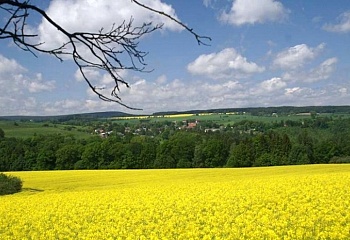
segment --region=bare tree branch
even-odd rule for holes
[[[209,44],[203,41],[209,41],[213,40],[211,38],[207,36],[203,36],[199,35],[191,28],[190,28],[182,22],[168,14],[162,11],[157,10],[150,7],[146,5],[141,3],[137,0],[131,0],[131,2],[133,2],[142,7],[150,11],[164,16],[175,22],[181,26],[189,32],[194,36],[199,46],[200,45],[204,45],[208,46]]]
[[[0,0],[0,12],[2,11],[9,16],[8,19],[2,27],[0,25],[0,39],[12,39],[15,44],[20,48],[31,53],[35,56],[37,52],[53,55],[61,61],[63,61],[64,56],[70,56],[78,68],[83,78],[91,89],[102,101],[115,102],[129,109],[140,110],[140,109],[129,106],[123,103],[119,95],[120,90],[120,86],[130,87],[128,83],[119,73],[123,70],[130,70],[142,72],[147,72],[145,58],[148,53],[143,51],[138,48],[140,38],[157,30],[162,28],[163,24],[152,25],[152,22],[144,23],[140,26],[134,26],[132,16],[129,20],[125,20],[119,25],[113,24],[110,29],[106,30],[102,28],[96,32],[70,32],[49,17],[43,9],[31,4],[29,0]],[[55,48],[47,49],[44,43],[32,41],[40,36],[38,34],[26,33],[27,18],[33,13],[39,14],[50,24],[66,37],[67,41]],[[102,71],[108,74],[114,80],[114,87],[111,92],[111,96],[106,96],[101,92],[105,88],[93,85],[87,74],[88,70],[95,70]],[[181,26],[193,35],[199,45],[208,45],[205,41],[211,41],[211,38],[199,35],[180,21],[170,15],[141,3],[135,0],[130,1],[154,13],[162,15],[175,22]],[[124,55],[128,56],[129,62],[122,61]],[[84,56],[83,50],[88,50],[89,57]]]

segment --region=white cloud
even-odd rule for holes
[[[29,94],[33,93],[37,93],[41,92],[50,91],[55,88],[55,81],[45,81],[40,73],[32,74],[25,68],[16,61],[12,59],[8,59],[0,54],[0,83],[1,87],[0,108],[0,113],[13,114],[27,114],[31,112],[35,112],[37,104],[36,99]]]
[[[165,76],[164,74],[160,76],[154,81],[158,84],[165,84],[167,82],[167,78],[166,75]]]
[[[109,74],[98,71],[94,69],[86,69],[85,68],[84,73],[87,78],[92,86],[96,87],[96,91],[108,97],[110,97],[111,93],[115,86],[115,82],[113,78]],[[85,81],[79,69],[77,69],[74,75],[75,80],[79,82],[84,81]],[[118,70],[118,75],[123,79],[125,79],[128,75],[128,71],[126,70],[120,70],[119,72]],[[86,91],[88,96],[91,97],[95,97],[96,95],[89,87]],[[123,87],[121,83],[119,87]],[[128,79],[128,80],[130,84],[130,79]]]
[[[322,88],[316,89],[305,87],[295,87],[293,88],[289,88],[285,89],[285,95],[284,93],[285,100],[291,104],[296,106],[301,105],[299,106],[316,105],[329,105],[330,103],[331,102],[326,103],[330,98],[334,97],[334,93],[326,88]]]
[[[329,58],[323,62],[317,67],[316,68],[311,70],[309,75],[306,79],[307,82],[316,82],[320,80],[324,80],[329,78],[332,73],[334,72],[336,63],[338,62],[337,58]]]
[[[315,48],[312,48],[304,44],[297,45],[290,48],[277,54],[276,58],[274,59],[273,64],[276,68],[277,67],[284,69],[297,69],[303,67],[308,61],[312,60],[324,49],[325,45],[324,43],[320,44]]]
[[[342,86],[332,85],[327,85],[321,88],[305,87],[295,85],[287,86],[291,83],[286,82],[281,78],[275,77],[270,79],[259,82],[248,81],[243,84],[237,81],[229,80],[220,82],[200,81],[193,81],[178,79],[157,82],[144,79],[139,79],[133,83],[129,89],[122,88],[121,96],[124,103],[132,107],[144,108],[143,112],[135,111],[130,111],[115,103],[101,101],[97,97],[93,95],[78,99],[67,99],[55,101],[39,101],[34,98],[27,97],[22,99],[21,104],[16,103],[17,99],[6,99],[6,104],[11,105],[14,110],[10,110],[19,114],[38,114],[49,115],[101,111],[121,111],[136,114],[152,113],[158,111],[202,109],[237,107],[268,106],[294,105],[298,106],[307,105],[312,105],[333,104],[337,105],[347,103],[349,99],[349,85],[343,84]],[[2,96],[0,96],[0,109],[4,109]],[[156,79],[163,79],[168,78],[162,74]]]
[[[72,1],[60,0],[51,0],[46,12],[51,18],[66,30],[71,33],[76,32],[97,32],[102,28],[109,31],[115,23],[117,27],[124,22],[127,24],[129,20],[133,19],[133,23],[131,28],[141,26],[145,23],[151,22],[155,25],[161,23],[165,23],[161,31],[181,31],[183,28],[178,24],[164,16],[152,12],[128,0],[118,1],[77,0]],[[39,36],[42,48],[56,48],[67,42],[67,38],[43,18],[38,27]],[[115,81],[111,77],[96,69],[84,69],[84,73],[93,86],[100,88],[109,87]],[[144,0],[142,3],[152,8],[163,12],[177,19],[175,11],[171,5],[164,3],[160,0]],[[144,67],[136,62],[126,53],[122,51],[121,46],[115,45],[108,45],[116,51],[121,50],[116,57],[123,62],[123,67],[129,68],[138,65],[135,67]],[[82,44],[78,44],[77,48],[82,57],[92,63],[100,64],[99,57],[94,56],[88,48]],[[77,81],[85,81],[82,75],[78,69],[74,76]],[[127,71],[119,71],[118,73],[122,79],[127,76]],[[94,49],[97,56],[101,54],[97,49]],[[71,47],[68,44],[66,51],[69,52]],[[39,89],[37,85],[32,88]],[[69,58],[67,56],[62,58]]]
[[[211,108],[224,105],[228,100],[230,103],[232,98],[240,98],[243,87],[238,81],[227,81],[222,83],[200,82],[194,82],[177,79],[160,83],[155,83],[141,78],[139,81],[131,85],[129,89],[123,89],[121,95],[123,102],[130,106],[143,108],[147,112],[177,110],[205,108]]]
[[[11,74],[18,72],[17,73],[25,72],[25,68],[23,67],[19,64],[14,59],[10,59],[6,58],[0,54],[0,75]]]
[[[95,80],[99,79],[100,78],[101,78],[100,72],[96,70],[92,69],[85,69],[84,71],[85,75],[88,79]],[[83,76],[80,70],[78,69],[77,69],[74,76],[76,80],[76,81],[80,82],[85,81]]]
[[[285,90],[285,94],[288,95],[292,95],[301,91],[301,88],[299,87],[294,87],[292,88],[286,88]]]
[[[287,83],[282,80],[282,78],[277,77],[273,77],[273,78],[266,80],[263,81],[257,84],[252,84],[249,88],[248,86],[246,90],[250,93],[245,97],[255,104],[265,104],[270,102],[273,101],[277,101],[279,95],[283,95],[283,92],[287,85]],[[254,102],[258,100],[258,102],[256,103]]]
[[[147,112],[175,110],[208,109],[215,108],[265,106],[272,106],[293,105],[297,106],[331,104],[338,105],[347,103],[349,99],[347,88],[335,86],[331,87],[327,85],[321,88],[305,87],[300,87],[296,86],[290,87],[280,78],[272,78],[256,84],[245,84],[243,85],[238,82],[232,81],[227,81],[222,83],[200,82],[187,83],[186,81],[175,80],[162,86],[152,84],[151,82],[144,81],[136,87],[132,85],[133,93],[142,94],[135,99],[131,94],[122,95],[124,102],[132,106],[141,107]]]
[[[239,26],[245,24],[252,24],[259,23],[280,21],[286,18],[289,12],[283,5],[281,2],[274,0],[234,0],[231,8],[229,12],[223,12],[219,19],[222,21],[230,24]]]
[[[312,83],[328,79],[334,71],[336,66],[337,61],[338,62],[337,58],[332,57],[326,60],[316,67],[311,69],[308,71],[292,71],[288,72],[283,75],[283,79],[287,81],[292,81],[297,82]]]
[[[246,58],[241,55],[233,48],[227,48],[217,53],[205,54],[201,55],[194,61],[189,64],[187,68],[189,72],[195,75],[203,75],[213,79],[232,78],[232,77],[239,78],[245,77],[251,74],[263,72],[266,68],[258,66],[255,62],[248,62]]]
[[[41,73],[37,73],[33,75],[29,73],[27,69],[22,66],[16,61],[12,59],[5,58],[4,56],[0,55],[0,83],[2,87],[1,92],[2,96],[7,96],[21,94],[25,93],[28,91],[32,93],[35,92],[39,92],[43,91],[52,90],[55,88],[55,81],[47,81],[43,80]]]
[[[323,27],[324,30],[332,32],[345,33],[350,32],[350,11],[349,11],[342,13],[338,18],[338,23],[336,24],[325,24]]]
[[[145,22],[152,22],[155,24],[164,23],[164,30],[178,31],[183,30],[179,25],[165,17],[151,12],[137,5],[131,1],[113,1],[77,0],[73,1],[57,0],[53,0],[46,11],[49,16],[69,32],[98,32],[102,27],[106,30],[110,29],[114,23],[118,26],[120,24],[124,21],[128,21],[132,18],[134,19],[133,26],[140,26]],[[40,42],[44,42],[46,47],[57,47],[67,41],[66,37],[62,34],[54,27],[50,25],[44,18],[38,28],[40,38]],[[176,18],[177,18],[175,11],[172,6],[162,2],[159,0],[144,0],[142,3],[148,6],[166,13]]]
[[[338,89],[338,92],[342,95],[346,95],[348,93],[348,89],[344,87],[342,87]]]
[[[288,103],[291,105],[298,106],[319,105],[317,106],[332,105],[347,105],[350,97],[348,89],[349,89],[349,82],[345,86],[339,85],[329,84],[319,88],[306,87],[302,87],[298,86],[299,87],[286,88],[284,93],[281,97],[281,101]]]
[[[306,102],[309,99],[322,97],[322,95],[325,95],[326,91],[323,89],[315,89],[304,87],[295,87],[290,89],[288,87],[285,91],[285,96],[289,97],[289,99],[294,99],[294,101],[298,98],[302,99]],[[315,103],[314,105],[319,105],[319,103]]]
[[[28,91],[32,93],[36,93],[44,91],[50,91],[54,89],[55,89],[55,81],[44,81],[42,78],[42,74],[38,73],[39,74],[36,74],[35,78],[33,78],[24,82],[28,87]]]
[[[279,90],[285,87],[287,84],[280,78],[275,77],[268,80],[263,81],[259,86],[261,91],[263,92],[267,92],[269,93],[274,91]]]

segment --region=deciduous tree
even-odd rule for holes
[[[145,22],[141,25],[135,25],[132,17],[120,23],[112,23],[109,29],[102,28],[96,32],[71,32],[49,16],[45,10],[27,0],[0,0],[0,16],[5,19],[4,25],[0,25],[0,39],[11,39],[18,47],[35,55],[38,53],[50,54],[61,60],[70,57],[74,62],[80,71],[83,78],[94,93],[101,99],[105,101],[116,102],[128,108],[135,109],[122,103],[119,93],[121,86],[129,87],[129,83],[120,74],[120,70],[147,71],[145,68],[146,63],[145,59],[147,52],[139,49],[139,42],[142,37],[162,28],[164,24],[154,24],[151,22]],[[38,34],[28,27],[28,17],[38,14],[68,39],[56,48],[45,48],[42,42],[37,41]],[[206,42],[212,40],[208,37],[198,35],[194,30],[183,23],[176,18],[162,11],[153,8],[137,0],[131,0],[132,3],[153,13],[161,15],[169,19],[182,27],[195,37],[198,44],[206,44]],[[90,80],[88,74],[90,70],[96,70],[105,72],[114,80],[115,86],[111,92],[111,96],[106,96],[103,92],[101,87],[93,85]],[[89,53],[87,58],[85,52]],[[129,62],[124,60],[129,58]]]

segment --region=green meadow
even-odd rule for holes
[[[70,135],[79,138],[89,137],[88,129],[83,127],[70,125],[60,124],[54,124],[42,122],[33,122],[27,121],[23,122],[5,121],[0,121],[0,127],[5,133],[5,137],[26,138],[31,137],[34,135],[42,135],[57,134]]]

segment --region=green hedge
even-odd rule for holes
[[[1,173],[0,174],[0,195],[4,195],[16,193],[21,191],[22,187],[22,181],[20,178],[13,176],[9,176],[5,174]]]

